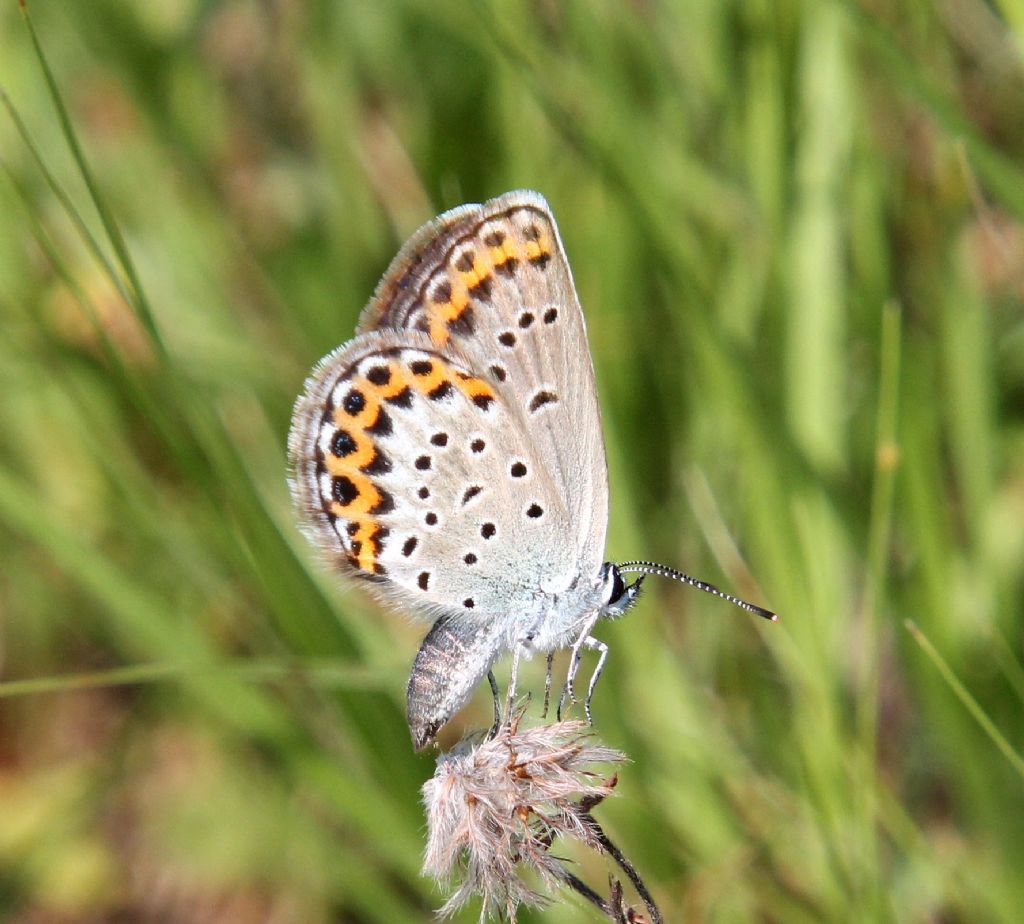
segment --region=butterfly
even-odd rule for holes
[[[444,213],[414,234],[394,259],[358,321],[356,336],[317,363],[295,405],[289,439],[290,484],[301,526],[332,568],[360,580],[385,602],[433,622],[414,661],[407,689],[407,718],[415,747],[422,748],[468,699],[476,687],[502,654],[513,652],[512,689],[519,655],[572,648],[565,690],[571,698],[583,648],[599,652],[587,693],[586,710],[609,649],[591,634],[599,619],[619,617],[635,603],[645,574],[658,574],[690,583],[770,619],[775,615],[670,568],[641,560],[616,564],[603,560],[608,518],[608,479],[600,413],[584,318],[555,220],[543,196],[522,190]],[[640,574],[631,585],[623,576]]]

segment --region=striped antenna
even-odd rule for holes
[[[711,584],[692,577],[682,572],[667,566],[648,561],[630,561],[616,564],[616,568],[623,573],[636,572],[661,576],[675,580],[716,596],[728,601],[739,607],[755,614],[770,621],[777,622],[779,618],[776,613],[746,601],[723,591]]]

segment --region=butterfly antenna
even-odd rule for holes
[[[728,601],[739,607],[755,614],[770,621],[777,622],[779,618],[777,614],[721,590],[712,584],[702,581],[670,567],[648,561],[629,561],[615,565],[620,573],[638,573],[657,575],[675,580],[716,596]]]

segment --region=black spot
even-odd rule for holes
[[[364,395],[358,389],[354,389],[346,395],[343,401],[343,409],[351,416],[356,416],[365,408],[366,402]]]
[[[358,559],[361,553],[362,547],[362,542],[358,540],[354,540],[351,544],[350,553],[353,558]]]
[[[519,317],[518,322],[520,329],[527,329],[531,326],[535,319],[534,314],[528,311],[523,311]]]
[[[346,527],[346,531],[349,537],[354,537],[358,532],[360,527],[360,523],[353,521],[349,521]]]
[[[396,394],[385,399],[390,404],[406,409],[412,406],[413,393],[410,387],[406,386]]]
[[[489,275],[482,278],[472,286],[468,290],[469,295],[476,300],[483,302],[489,302],[491,298],[491,291],[493,283],[493,277]]]
[[[446,304],[451,300],[452,294],[452,289],[451,285],[447,280],[435,287],[431,295],[431,300],[436,304]]]
[[[436,401],[445,399],[453,394],[453,387],[450,381],[446,380],[426,394],[430,399]]]
[[[415,460],[415,466],[418,470],[423,471],[429,470],[431,467],[431,457],[427,455],[422,455]]]
[[[385,474],[391,471],[392,467],[390,460],[385,454],[377,450],[371,460],[365,465],[361,467],[361,471],[369,475],[380,475]]]
[[[339,430],[334,434],[331,445],[331,451],[337,457],[341,458],[349,455],[356,450],[357,446],[356,442],[352,436],[347,431]]]
[[[510,474],[516,478],[523,478],[527,473],[527,468],[524,463],[516,461],[510,468]]]
[[[430,492],[428,488],[423,486],[418,489],[418,497],[421,499],[426,499],[430,497]]]
[[[459,314],[448,323],[448,330],[455,334],[466,337],[471,336],[475,331],[475,321],[472,307],[466,306]]]
[[[431,526],[436,525],[438,519],[437,514],[431,511],[426,514],[424,518],[426,524]]]
[[[557,309],[552,307],[546,310],[543,316],[543,320],[545,324],[552,324],[557,319],[558,315]]]
[[[402,553],[404,557],[409,557],[418,545],[418,539],[414,536],[407,538],[402,548]]]
[[[526,515],[531,518],[538,518],[543,515],[543,510],[538,504],[534,503],[526,510]]]
[[[508,258],[504,262],[494,265],[495,272],[507,278],[511,278],[515,273],[517,269],[519,261],[515,258]]]
[[[375,562],[374,565],[375,576],[385,576],[387,573],[387,568],[378,562]]]
[[[389,415],[381,408],[375,422],[367,428],[367,432],[380,437],[386,437],[392,435],[392,423]]]
[[[552,257],[549,252],[542,252],[529,258],[530,264],[544,270]]]
[[[488,539],[492,538],[496,532],[496,527],[494,523],[488,522],[483,524],[480,531],[483,538]]]
[[[482,452],[486,446],[484,440],[478,438],[472,441],[470,445],[470,448],[472,452],[477,454]]]
[[[413,327],[415,330],[427,333],[429,332],[430,325],[429,320],[425,315],[421,315],[416,321]]]
[[[523,232],[526,240],[533,241],[539,241],[541,234],[540,230],[536,224],[531,223]]]
[[[428,589],[429,582],[430,578],[430,573],[425,571],[419,574],[418,579],[418,586],[424,591]]]
[[[539,391],[531,400],[529,406],[530,412],[535,412],[545,405],[551,403],[557,402],[558,398],[554,393],[547,391]]]
[[[494,401],[493,396],[481,394],[473,396],[472,400],[475,405],[481,409],[486,411]]]
[[[359,490],[352,480],[346,476],[342,475],[334,478],[332,482],[332,492],[334,499],[344,506],[350,504],[359,494]]]
[[[389,513],[393,511],[395,506],[393,496],[388,492],[382,489],[378,488],[380,499],[376,505],[371,509],[370,513],[377,515]]]
[[[472,598],[466,598],[463,602],[463,606],[466,608],[473,608],[476,604]]]
[[[391,370],[386,366],[375,366],[369,370],[366,376],[371,383],[378,386],[383,386],[389,384],[391,377]]]
[[[447,433],[440,432],[432,435],[430,441],[434,445],[440,447],[446,446],[449,438]]]
[[[469,250],[462,252],[457,258],[455,262],[456,269],[462,272],[469,272],[473,270],[475,263],[475,257],[473,251]]]
[[[499,230],[495,230],[486,235],[483,240],[484,244],[490,247],[496,247],[500,246],[504,243],[506,236],[504,232]]]
[[[510,331],[503,331],[498,337],[499,342],[504,346],[510,348],[515,346],[516,342],[516,337],[514,333]]]
[[[495,364],[490,367],[491,374],[499,381],[503,382],[506,380],[507,376],[506,370],[501,366]]]
[[[373,534],[371,538],[375,545],[378,554],[385,545],[386,541],[390,534],[390,529],[386,527],[378,527]]]
[[[465,505],[476,496],[480,494],[483,489],[482,486],[475,485],[466,489],[463,495],[461,503]]]
[[[471,552],[464,555],[464,560],[465,564],[470,565],[475,564],[478,560],[477,556]]]
[[[433,371],[434,366],[432,362],[428,360],[416,360],[411,363],[409,367],[413,374],[419,376],[429,376]]]

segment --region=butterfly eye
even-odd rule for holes
[[[626,613],[636,602],[640,593],[643,575],[631,584],[627,584],[623,578],[618,566],[612,563],[606,563],[602,568],[601,574],[603,579],[604,603],[602,612],[605,617],[615,619]]]
[[[625,584],[618,570],[614,564],[610,562],[601,567],[604,593],[604,606],[611,606],[619,602],[625,590]]]
[[[625,591],[625,584],[618,570],[613,568],[612,570],[613,580],[612,588],[609,601],[610,604],[616,604],[621,598]]]

